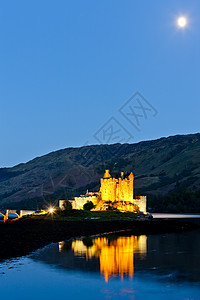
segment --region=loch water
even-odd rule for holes
[[[187,232],[156,235],[148,235],[134,236],[130,231],[64,241],[55,244],[51,244],[27,256],[0,262],[0,295],[2,299],[50,299],[139,299],[200,299],[200,230]]]

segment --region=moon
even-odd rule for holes
[[[177,26],[180,28],[185,28],[187,26],[188,22],[187,18],[183,16],[181,16],[177,18]]]

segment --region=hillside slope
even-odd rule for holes
[[[190,192],[194,193],[192,202],[197,197],[200,189],[200,133],[187,135],[180,135],[132,144],[96,145],[77,148],[69,148],[53,152],[41,157],[36,158],[26,163],[10,168],[0,168],[0,203],[1,207],[32,207],[36,207],[50,200],[64,198],[70,198],[88,190],[98,190],[99,186],[99,180],[103,175],[105,169],[110,169],[110,172],[131,171],[135,174],[134,188],[136,194],[148,195],[150,200],[149,205],[154,209],[160,198],[164,206],[168,196],[168,201],[183,202],[181,197],[188,197]],[[182,203],[182,210],[185,210],[184,203]],[[191,207],[197,204],[192,203]]]

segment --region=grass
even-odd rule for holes
[[[90,220],[100,221],[121,220],[126,220],[142,218],[145,216],[142,214],[137,214],[130,212],[109,211],[96,211],[76,210],[70,210],[68,211],[63,211],[56,213],[51,214],[49,213],[45,215],[32,216],[31,218],[38,219],[52,220],[59,221],[79,221]]]

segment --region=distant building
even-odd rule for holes
[[[93,193],[95,192],[88,192],[84,195],[79,196],[81,197],[76,197],[72,200],[70,200],[73,209],[83,209],[83,205],[91,200],[95,206],[95,210],[108,210],[117,209],[121,211],[142,212],[146,214],[146,196],[139,196],[133,197],[133,186],[134,176],[132,172],[128,175],[123,172],[121,174],[118,178],[114,178],[110,175],[109,170],[106,170],[103,178],[101,178],[101,186],[99,192]],[[62,199],[58,205],[62,208],[63,206]]]

